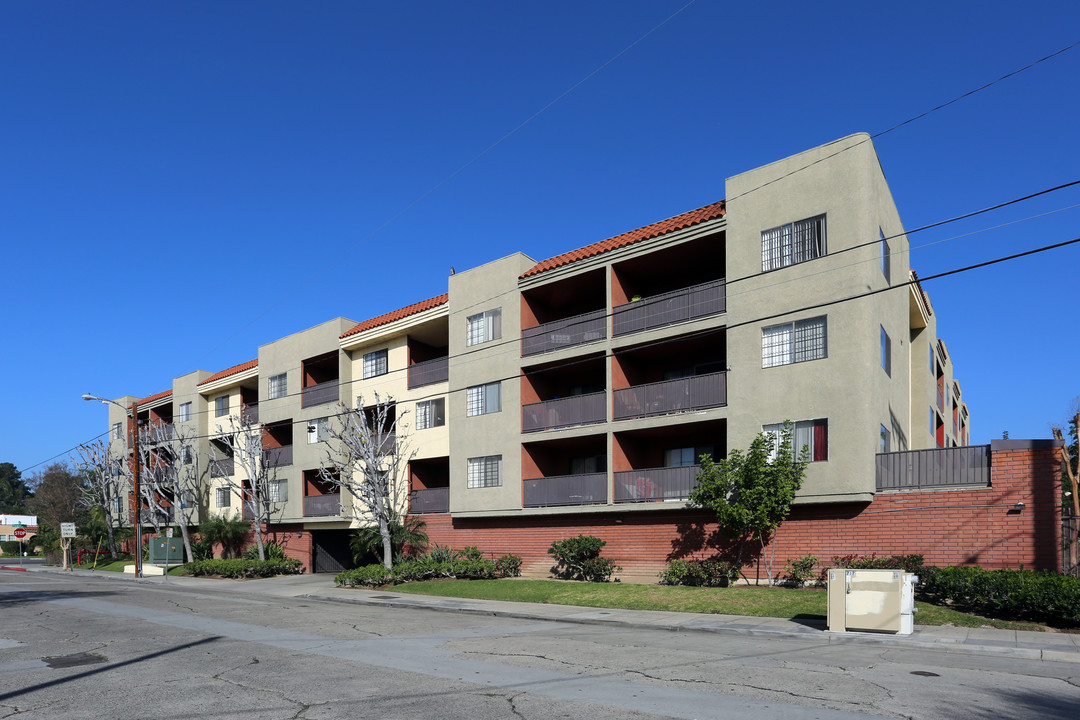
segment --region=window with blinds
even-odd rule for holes
[[[798,221],[762,231],[762,271],[769,271],[800,263],[826,255],[825,214],[816,217]]]
[[[762,367],[766,368],[819,359],[827,357],[827,327],[826,316],[818,317],[762,328]]]

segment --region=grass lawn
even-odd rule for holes
[[[557,604],[591,607],[721,614],[826,620],[826,592],[822,589],[800,589],[741,586],[729,588],[709,588],[611,583],[591,583],[522,579],[508,580],[454,580],[419,582],[394,586],[394,592],[478,599]],[[1046,631],[1046,627],[1036,623],[995,620],[958,612],[947,608],[917,602],[916,624]]]
[[[117,572],[122,573],[127,565],[131,565],[135,562],[131,559],[125,560],[112,561],[99,559],[96,569],[91,561],[82,565],[72,565],[80,570],[94,569],[98,571]],[[170,566],[169,573],[170,576],[178,576],[187,574],[185,566],[176,566]]]

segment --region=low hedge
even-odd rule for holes
[[[733,583],[739,576],[739,569],[731,563],[721,560],[695,560],[677,559],[669,562],[659,576],[659,582],[663,585],[676,585],[710,587],[726,587]]]
[[[235,559],[209,559],[192,562],[186,565],[187,572],[194,576],[219,576],[232,579],[239,579],[262,578],[280,575],[302,574],[304,570],[302,562],[295,559],[277,559],[261,561],[257,560]]]
[[[336,585],[347,587],[378,587],[386,585],[446,578],[461,579],[488,579],[514,577],[520,574],[521,559],[511,554],[501,557],[494,561],[482,558],[460,558],[450,561],[441,561],[425,557],[405,561],[389,569],[380,564],[370,565],[344,571],[335,576]]]
[[[1080,579],[1048,571],[1012,570],[986,570],[975,567],[939,567],[925,566],[920,571],[920,582],[915,586],[918,599],[939,605],[946,605],[955,609],[997,619],[1027,620],[1062,626],[1080,626]]]

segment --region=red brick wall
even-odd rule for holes
[[[992,449],[992,487],[964,490],[878,493],[872,503],[796,506],[767,549],[773,553],[773,574],[782,573],[786,559],[811,554],[826,562],[838,554],[881,555],[920,553],[933,565],[976,565],[986,568],[1059,568],[1060,539],[1060,452],[1050,441],[996,441]],[[654,576],[668,560],[677,557],[707,557],[724,548],[711,514],[700,511],[634,511],[472,520],[441,515],[424,515],[430,542],[460,548],[475,545],[490,557],[512,552],[523,558],[523,571],[543,574],[552,565],[546,551],[552,541],[581,534],[597,536],[607,541],[602,555],[616,560],[626,574]],[[746,569],[747,576],[767,577],[765,564],[760,560]],[[1016,502],[1024,502],[1024,510],[1014,510]]]

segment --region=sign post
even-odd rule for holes
[[[70,563],[70,549],[71,539],[76,536],[76,528],[75,523],[61,523],[61,542],[64,555],[63,564],[63,569],[67,570],[71,570]]]
[[[20,567],[23,567],[23,539],[26,537],[27,533],[23,525],[19,525],[14,530],[14,535],[19,541],[20,548],[19,552],[20,558]]]

